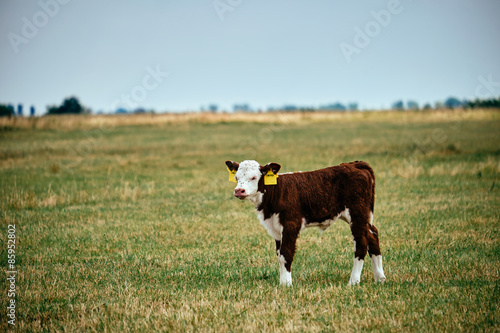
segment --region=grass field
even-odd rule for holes
[[[142,116],[120,117],[90,116],[11,120],[0,121],[0,213],[1,227],[0,260],[3,271],[8,271],[7,250],[8,225],[16,225],[16,331],[174,331],[242,331],[246,332],[303,331],[311,332],[390,331],[418,332],[425,331],[500,331],[500,183],[500,115],[499,111],[451,112],[364,112],[341,114],[239,115]],[[281,288],[273,241],[257,220],[251,204],[232,198],[234,184],[227,181],[226,160],[257,159],[261,164],[273,161],[282,164],[282,172],[315,169],[354,160],[365,160],[373,166],[377,178],[375,220],[379,232],[387,282],[383,285],[374,284],[369,259],[365,265],[360,286],[347,287],[353,259],[351,237],[348,225],[340,221],[321,234],[315,229],[305,230],[298,241],[298,251],[292,267],[294,288]],[[9,328],[6,315],[9,283],[4,277],[0,282],[1,332]]]

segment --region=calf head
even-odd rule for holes
[[[269,163],[264,166],[259,165],[259,163],[253,160],[246,160],[240,163],[229,161],[225,161],[226,165],[230,171],[236,171],[235,180],[237,181],[237,185],[234,191],[234,196],[242,200],[247,199],[254,200],[258,198],[261,192],[259,192],[259,188],[263,189],[264,183],[264,176],[271,170],[276,176],[281,167],[278,163]]]

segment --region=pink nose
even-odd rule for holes
[[[236,188],[238,189],[235,189],[234,194],[235,197],[245,197],[246,195],[245,189],[240,188]]]

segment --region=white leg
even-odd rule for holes
[[[291,288],[292,284],[292,279],[291,272],[287,271],[285,264],[286,263],[285,258],[281,255],[278,256],[280,268],[280,283],[281,285],[290,286]]]
[[[374,277],[376,282],[384,283],[386,279],[383,269],[382,262],[382,256],[380,255],[374,256],[376,255],[372,255],[371,258]]]
[[[349,284],[350,285],[355,285],[360,283],[361,274],[364,262],[364,261],[358,258],[354,258],[354,263],[353,268],[350,279]]]

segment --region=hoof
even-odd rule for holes
[[[348,286],[353,286],[358,285],[360,284],[360,280],[350,280],[348,284]]]

